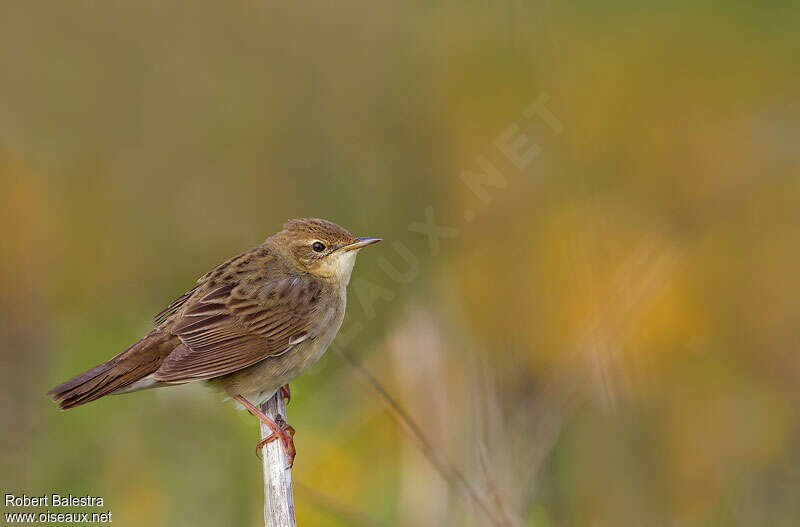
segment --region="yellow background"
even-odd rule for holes
[[[800,317],[800,10],[788,3],[700,2],[310,2],[34,2],[4,3],[0,17],[0,347],[3,492],[102,495],[116,526],[260,525],[262,492],[255,420],[201,387],[173,388],[108,398],[63,414],[43,394],[53,385],[119,352],[150,328],[150,318],[214,265],[261,242],[288,218],[314,216],[334,220],[358,235],[382,236],[386,242],[362,252],[351,283],[348,313],[339,342],[372,372],[423,427],[432,442],[514,526],[791,526],[800,523],[800,359],[797,348]],[[486,521],[439,476],[388,413],[375,392],[335,353],[293,383],[289,419],[297,430],[296,503],[301,526],[372,525],[484,525]],[[464,182],[465,172],[479,173],[485,159],[501,174],[481,200]],[[503,137],[519,140],[518,151],[539,152],[518,167],[497,146]],[[541,96],[563,129],[523,112]],[[433,245],[420,227],[428,212],[445,232]]]

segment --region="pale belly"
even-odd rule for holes
[[[342,301],[341,306],[332,310],[326,323],[320,325],[325,329],[314,338],[297,344],[293,348],[281,355],[269,358],[242,370],[208,381],[213,386],[220,388],[230,397],[241,395],[254,404],[259,404],[268,399],[282,386],[295,378],[318,361],[327,349],[335,337],[342,323],[345,307]]]

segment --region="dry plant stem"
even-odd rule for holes
[[[264,482],[264,515],[266,527],[296,527],[291,471],[281,441],[275,440],[265,444],[262,449],[262,455]],[[285,402],[279,390],[274,396],[260,405],[259,409],[273,421],[285,420],[286,412]],[[260,422],[260,433],[262,440],[270,436],[273,432],[265,423]]]
[[[491,525],[505,527],[510,525],[508,521],[491,506],[486,497],[473,487],[460,470],[448,462],[433,446],[413,419],[388,393],[374,376],[341,348],[333,346],[346,361],[349,365],[353,367],[370,386],[377,391],[383,401],[392,414],[408,433],[417,443],[422,453],[453,489],[457,491],[465,501],[471,504],[483,513]]]

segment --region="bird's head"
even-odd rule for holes
[[[362,248],[380,241],[380,238],[368,237],[355,237],[339,225],[323,219],[293,219],[284,224],[283,230],[276,235],[275,241],[282,251],[290,260],[292,264],[301,270],[320,277],[340,282],[346,285],[349,281],[358,251]]]

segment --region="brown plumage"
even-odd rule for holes
[[[196,286],[181,296],[156,316],[156,327],[146,336],[115,357],[55,387],[49,392],[65,410],[107,395],[194,381],[205,381],[222,389],[231,397],[243,397],[255,403],[268,397],[316,361],[334,338],[342,322],[346,303],[346,288],[358,249],[380,240],[376,238],[357,238],[336,224],[321,219],[300,219],[287,222],[282,231],[270,237],[261,245],[229,260],[202,276]]]
[[[48,393],[58,400],[62,409],[68,409],[94,400],[105,395],[115,392],[156,371],[162,362],[180,343],[178,338],[168,333],[155,329],[142,339],[111,359],[84,372],[52,389]]]

